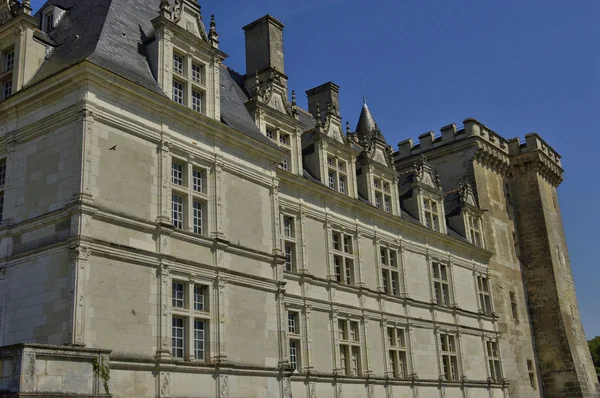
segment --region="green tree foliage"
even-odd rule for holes
[[[589,341],[588,340],[588,345],[591,352],[593,362],[596,369],[597,374],[600,376],[600,336],[596,336],[595,338]]]

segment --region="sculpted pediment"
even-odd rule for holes
[[[195,1],[187,0],[172,0],[171,6],[172,8],[172,15],[173,21],[182,28],[204,40],[208,40],[205,26],[202,20],[199,7]]]

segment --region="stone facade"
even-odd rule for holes
[[[474,119],[466,119],[464,129],[447,126],[439,139],[425,133],[417,146],[408,140],[392,151],[365,103],[355,132],[342,124],[337,85],[328,83],[307,91],[309,111],[297,107],[295,93],[288,92],[283,51],[283,24],[269,15],[246,26],[247,72],[243,77],[225,67],[214,18],[206,26],[196,0],[162,1],[57,0],[48,3],[33,17],[27,1],[0,4],[0,82],[13,85],[0,102],[0,179],[2,220],[0,234],[0,391],[8,395],[163,397],[369,397],[599,397],[580,321],[555,190],[562,177],[559,156],[536,135],[528,135],[526,144],[505,140]]]

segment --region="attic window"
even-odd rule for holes
[[[51,10],[44,13],[42,19],[42,30],[46,33],[50,33],[54,28],[54,11],[52,8]]]

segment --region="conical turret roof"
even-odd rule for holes
[[[370,141],[373,137],[385,142],[385,140],[370,111],[366,102],[366,100],[363,104],[361,113],[356,129],[360,142],[365,140]]]

